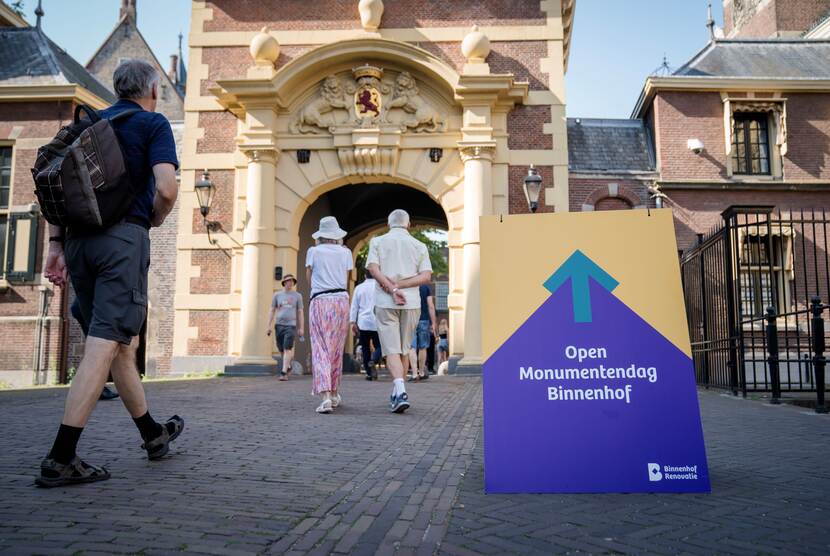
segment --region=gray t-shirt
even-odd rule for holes
[[[297,326],[297,311],[303,309],[303,302],[302,295],[295,291],[288,292],[282,291],[274,294],[271,307],[277,309],[276,314],[276,324],[284,326]]]

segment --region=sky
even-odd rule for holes
[[[118,20],[120,0],[42,0],[45,15],[42,21],[43,32],[84,66],[114,28]],[[178,52],[178,33],[184,34],[183,51],[187,57],[187,37],[189,30],[191,0],[137,0],[138,28],[166,71],[169,66],[169,56]],[[37,0],[23,0],[26,19],[33,25],[36,19],[34,12],[37,6]],[[8,5],[14,0],[5,0]]]
[[[569,66],[566,81],[567,114],[571,117],[591,117],[624,118],[629,117],[646,77],[661,65],[665,53],[672,68],[679,67],[706,45],[709,31],[705,28],[707,0],[577,0]],[[44,11],[43,28],[48,35],[84,66],[117,23],[120,0],[43,0]],[[184,33],[186,46],[191,4],[190,0],[138,0],[138,26],[164,68],[168,67],[170,54],[177,52],[177,34]],[[37,0],[23,0],[27,19],[34,24]],[[715,23],[722,25],[722,0],[712,0]]]
[[[629,118],[647,76],[660,66],[664,53],[673,69],[681,66],[706,45],[710,35],[705,25],[707,17],[707,0],[577,0],[568,71],[566,75],[566,103],[568,117]],[[713,0],[713,17],[717,25],[722,27],[722,0]]]

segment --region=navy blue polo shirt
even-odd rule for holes
[[[120,99],[117,103],[100,112],[101,117],[110,118],[126,110],[138,108],[142,111],[122,120],[118,120],[112,123],[125,157],[125,161],[128,173],[132,182],[140,192],[127,215],[145,219],[149,225],[153,211],[153,201],[156,189],[152,166],[161,163],[170,163],[178,169],[178,163],[175,143],[171,127],[167,119],[161,114],[143,110],[140,105],[130,100]]]

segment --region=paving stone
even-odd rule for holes
[[[136,433],[119,402],[100,403],[78,447],[85,459],[109,466],[113,480],[74,488],[43,490],[32,488],[32,478],[60,419],[65,391],[0,392],[0,422],[21,422],[21,426],[4,431],[4,448],[0,458],[0,554],[70,554],[81,547],[88,553],[311,554],[520,554],[830,554],[830,418],[702,391],[700,397],[713,491],[711,495],[484,495],[483,488],[480,379],[443,377],[409,388],[413,409],[402,416],[385,411],[390,382],[370,383],[349,375],[342,388],[350,403],[331,416],[316,415],[308,377],[281,383],[269,378],[228,378],[187,382],[149,383],[147,387],[154,414],[180,413],[188,425],[164,461],[147,462]]]

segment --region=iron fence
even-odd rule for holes
[[[830,298],[830,256],[828,252],[828,229],[830,222],[824,209],[781,211],[769,206],[732,206],[722,213],[723,224],[708,234],[700,234],[696,246],[682,254],[681,267],[688,322],[697,381],[702,385],[727,389],[745,394],[750,391],[791,392],[813,392],[825,389],[823,348],[826,340],[827,302]]]

